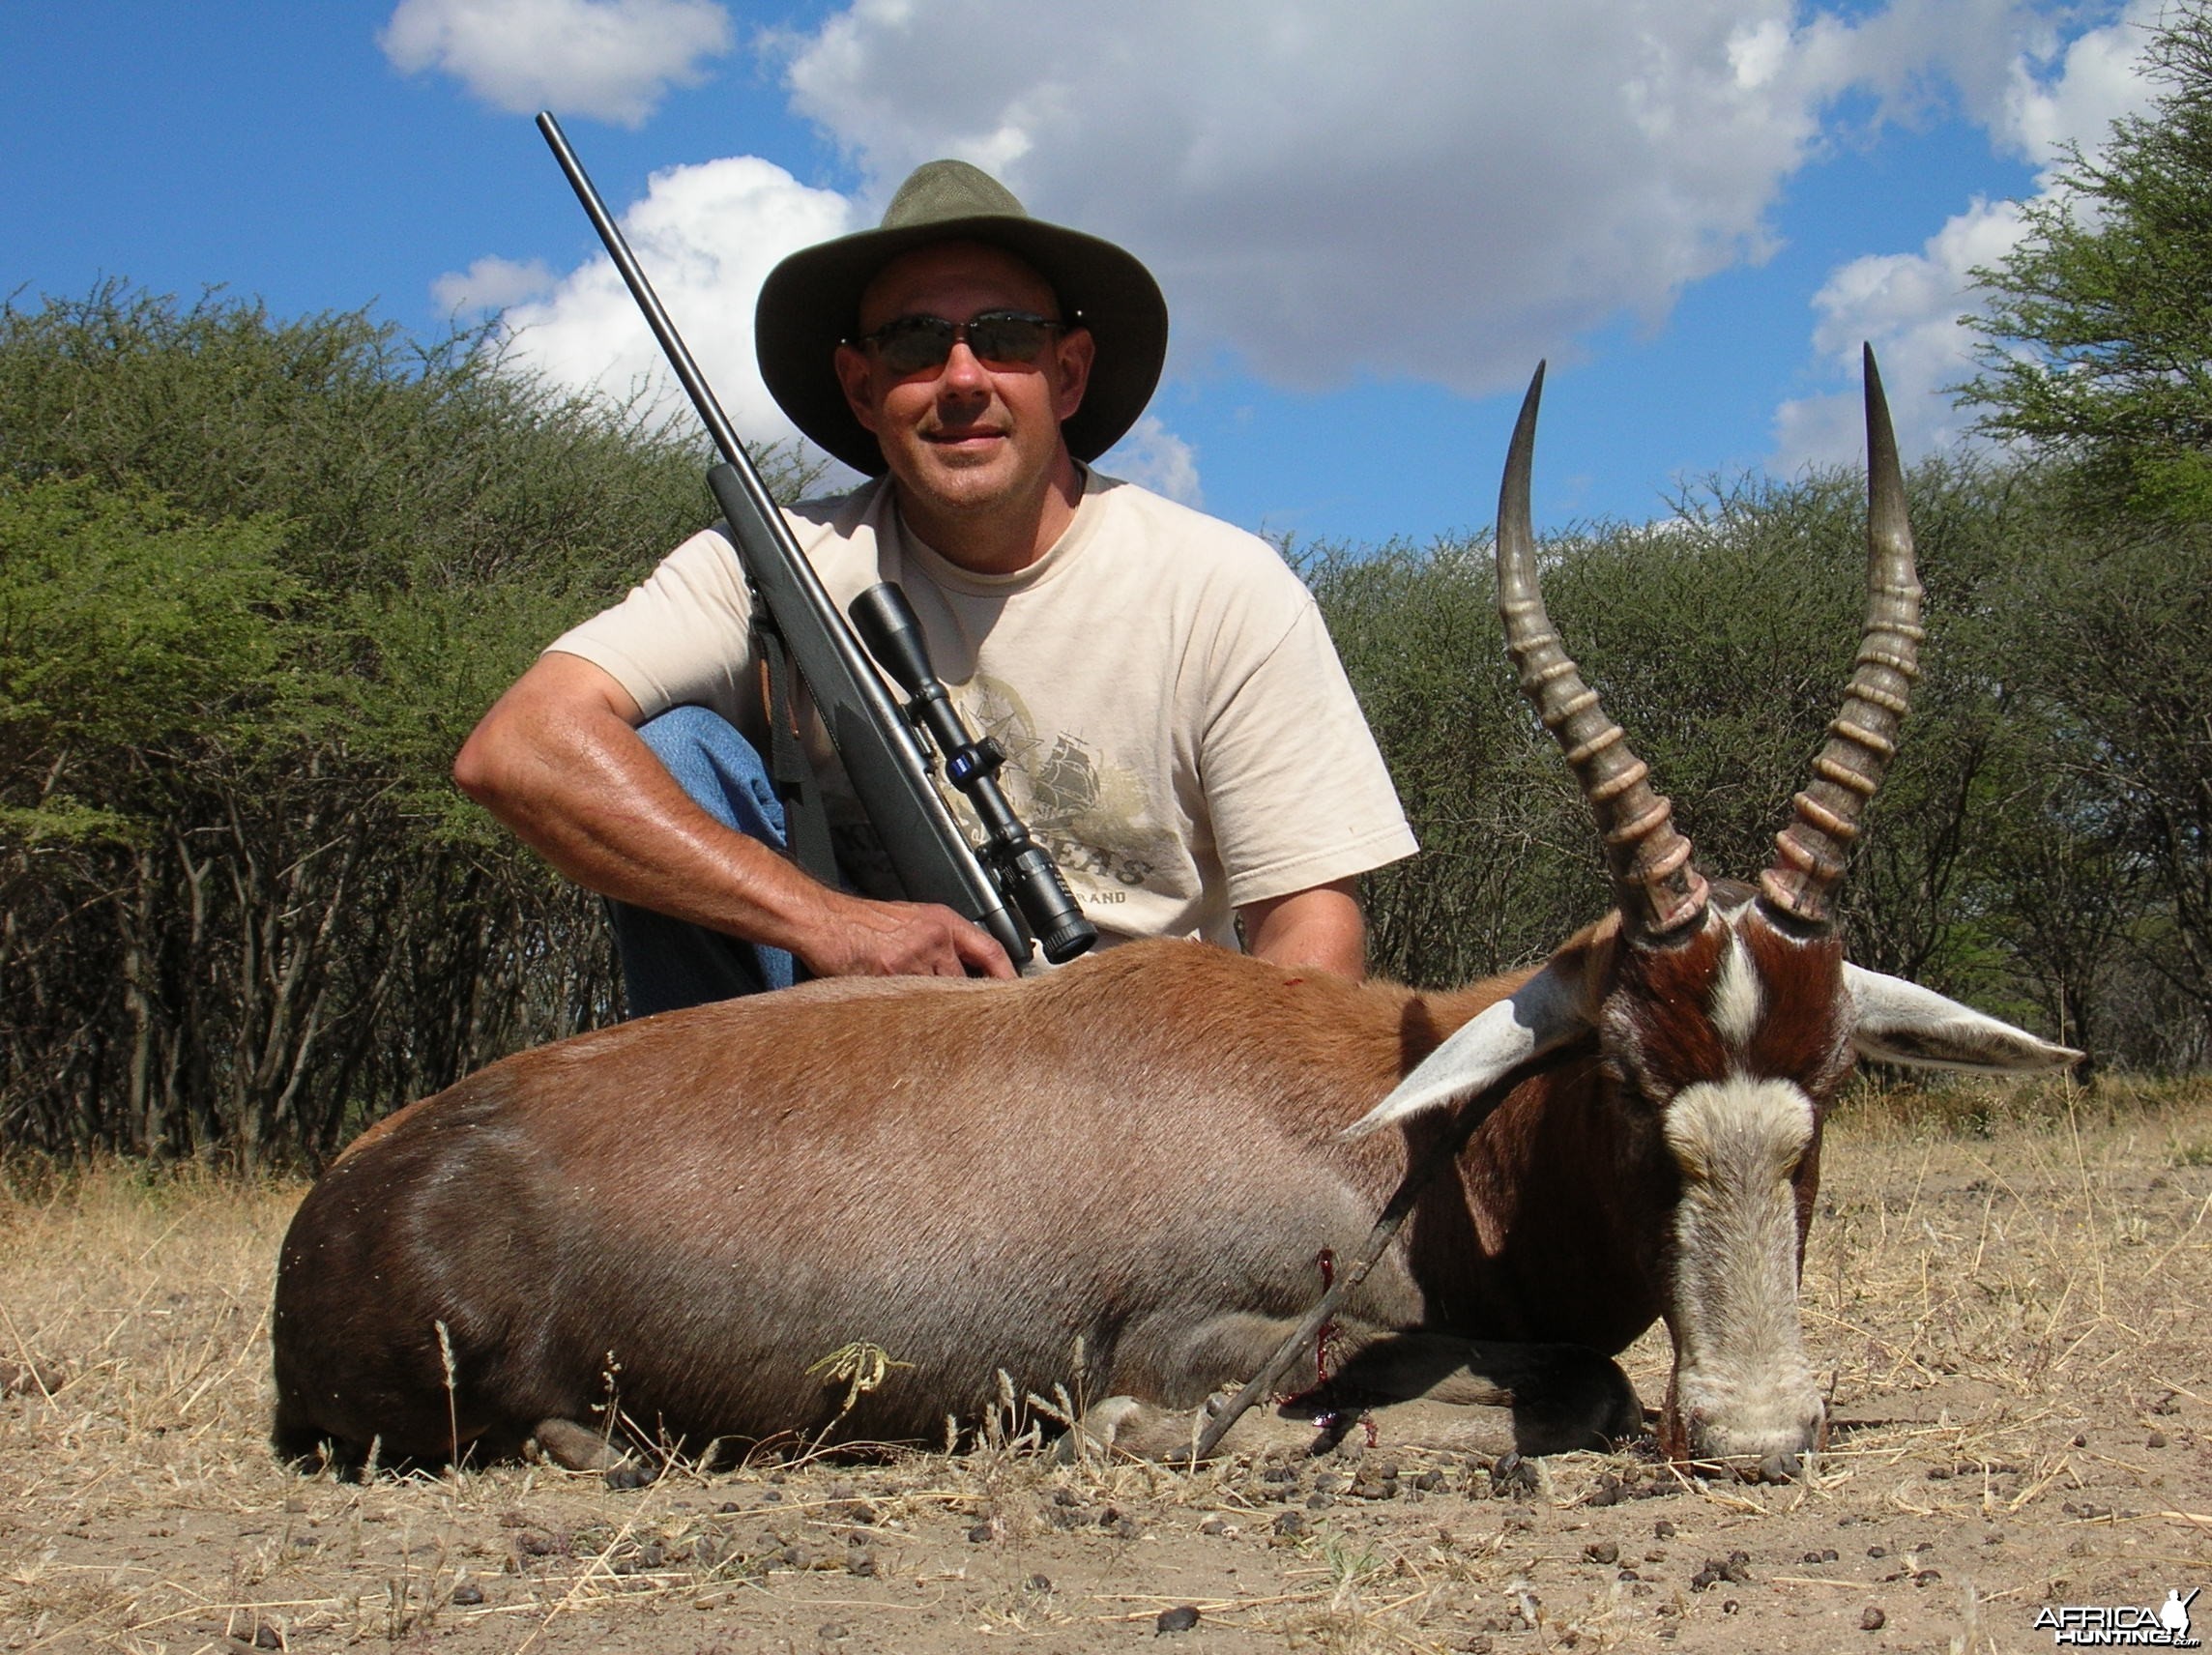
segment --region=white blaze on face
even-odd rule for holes
[[[1792,1175],[1812,1143],[1817,1119],[1810,1098],[1794,1082],[1736,1076],[1682,1088],[1664,1111],[1664,1134],[1681,1174],[1671,1321],[1676,1350],[1675,1403],[1694,1456],[1719,1458],[1798,1452],[1814,1445],[1823,1412],[1802,1342],[1797,1297],[1798,1228]],[[1724,965],[1707,1012],[1732,1053],[1741,1051],[1761,1014],[1764,996],[1739,943]]]
[[[1711,994],[1707,1015],[1733,1058],[1740,1059],[1765,1011],[1765,991],[1739,934],[1731,933],[1729,948]]]

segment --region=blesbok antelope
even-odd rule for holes
[[[1824,1422],[1795,1302],[1825,1111],[1858,1055],[1983,1070],[2044,1069],[2077,1055],[1910,984],[1848,965],[1828,901],[1892,750],[1916,668],[1919,599],[1898,462],[1869,356],[1870,615],[1844,705],[1758,886],[1709,886],[1646,773],[1554,636],[1539,595],[1528,498],[1540,372],[1512,441],[1497,537],[1500,611],[1521,680],[1580,779],[1605,843],[1618,906],[1535,970],[1440,995],[1282,969],[1195,943],[1136,944],[1013,986],[920,979],[830,982],[609,1028],[502,1061],[365,1132],[308,1195],[284,1242],[274,1317],[277,1448],[416,1461],[539,1446],[579,1468],[618,1461],[594,1417],[689,1444],[841,1431],[848,1438],[927,1440],[992,1406],[1002,1371],[1024,1389],[1080,1375],[1104,1417],[1137,1429],[1259,1370],[1322,1287],[1321,1261],[1352,1252],[1414,1153],[1447,1128],[1447,1106],[1522,1074],[1339,1313],[1329,1397],[1500,1405],[1524,1452],[1583,1446],[1642,1429],[1642,1410],[1612,1356],[1664,1317],[1676,1356],[1661,1437],[1694,1459],[1787,1456],[1816,1443]],[[864,1343],[889,1358],[879,1386],[855,1398],[820,1359]]]

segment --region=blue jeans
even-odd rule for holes
[[[608,909],[622,966],[629,1016],[636,1017],[793,985],[796,962],[787,950],[750,943],[632,905],[609,900]],[[781,852],[786,848],[785,813],[763,759],[746,739],[718,714],[697,706],[679,706],[645,723],[638,732],[687,795],[717,822]]]

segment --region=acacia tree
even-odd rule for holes
[[[1977,353],[1984,371],[1960,390],[1984,407],[1981,429],[2032,444],[2075,465],[2095,497],[2143,514],[2180,521],[2212,521],[2212,0],[2174,0],[2144,56],[2150,74],[2166,88],[2149,112],[2114,121],[2107,144],[2093,156],[2072,146],[2052,190],[2023,207],[2026,233],[2001,263],[1973,273],[1991,297],[1986,311],[1964,320],[1983,336]]]

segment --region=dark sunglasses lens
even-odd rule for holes
[[[871,336],[882,362],[893,372],[904,376],[939,367],[948,360],[955,338],[964,332],[969,347],[978,360],[998,367],[1033,363],[1048,342],[1055,324],[1024,315],[987,313],[971,320],[963,329],[948,320],[927,316],[909,316],[889,323]]]
[[[970,322],[967,341],[976,357],[987,363],[1007,364],[1024,364],[1033,362],[1046,344],[1050,331],[1049,325],[1024,317],[1001,316],[983,316]]]
[[[884,328],[874,336],[882,362],[895,373],[908,374],[940,365],[948,359],[955,334],[954,324],[940,318],[916,316],[903,318]]]

